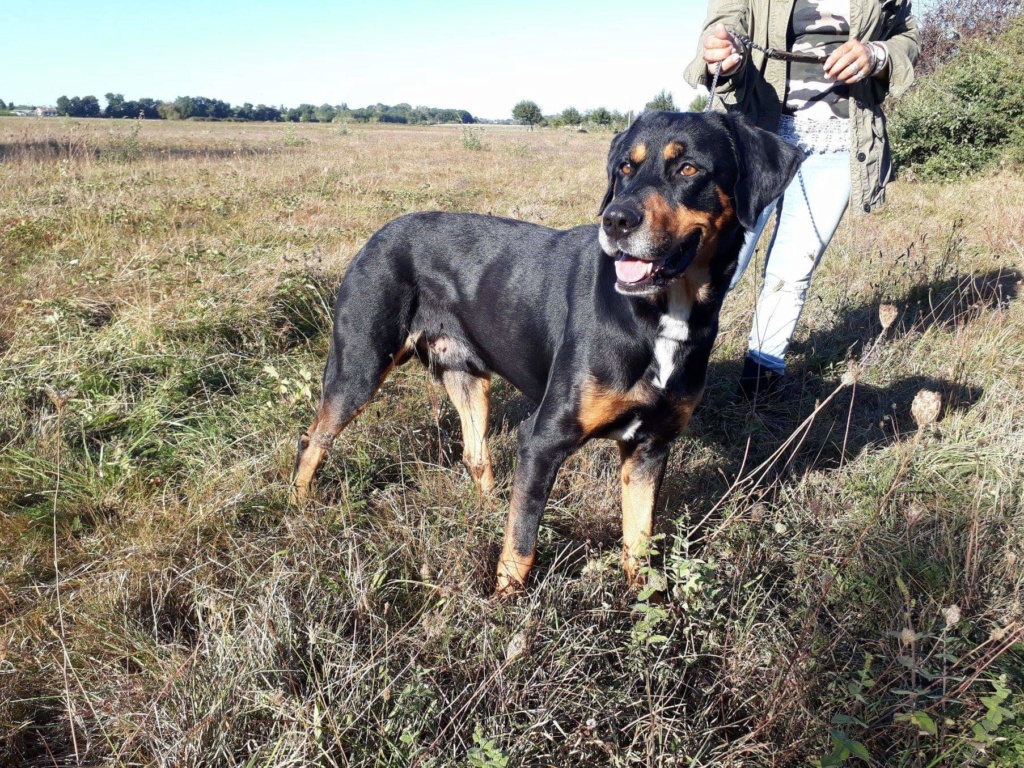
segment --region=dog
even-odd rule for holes
[[[780,196],[797,171],[803,155],[795,147],[731,114],[647,112],[612,140],[608,157],[608,186],[599,210],[599,223],[561,231],[520,221],[467,213],[425,212],[398,217],[373,235],[352,262],[337,293],[332,339],[323,377],[320,406],[309,429],[299,439],[291,492],[296,503],[307,498],[316,471],[338,433],[359,414],[393,369],[416,356],[439,378],[460,415],[465,463],[480,492],[490,493],[495,485],[487,442],[491,379],[497,373],[537,405],[518,429],[518,454],[502,551],[497,565],[496,596],[510,596],[524,589],[535,557],[539,524],[560,465],[576,450],[595,437],[617,441],[621,457],[623,564],[630,585],[643,584],[641,562],[651,538],[653,513],[672,441],[684,430],[701,397],[720,312],[745,235],[768,204]]]

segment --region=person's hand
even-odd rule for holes
[[[833,51],[824,64],[825,75],[830,79],[849,84],[858,82],[872,75],[872,69],[874,62],[871,49],[867,45],[856,39],[852,39]]]
[[[742,61],[741,44],[726,28],[723,24],[719,23],[714,29],[711,35],[704,40],[703,60],[707,63],[709,72],[713,72],[715,64],[721,62],[721,75],[726,76],[730,75],[736,71]]]

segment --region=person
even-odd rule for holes
[[[711,97],[717,107],[740,111],[755,123],[803,149],[806,157],[798,174],[781,198],[764,210],[754,230],[748,231],[733,283],[734,288],[752,258],[760,235],[773,213],[777,214],[775,229],[766,253],[763,285],[758,298],[740,382],[740,394],[749,399],[776,391],[786,368],[785,357],[802,310],[813,273],[848,207],[867,214],[882,204],[892,169],[882,104],[887,95],[898,96],[912,84],[921,40],[909,0],[711,0],[696,59],[686,68],[685,79],[693,86],[712,86],[715,68],[720,65],[719,82]],[[738,34],[767,49],[805,55],[797,61],[771,57],[747,46]],[[805,61],[817,53],[823,61]]]

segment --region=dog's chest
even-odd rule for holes
[[[654,356],[649,368],[652,384],[660,390],[666,389],[672,376],[681,364],[682,356],[681,352],[683,344],[690,339],[690,318],[693,307],[694,295],[684,280],[679,280],[670,286],[666,304],[666,310],[660,319],[654,347]]]
[[[607,434],[614,439],[629,441],[661,427],[657,426],[668,419],[674,423],[677,399],[669,388],[671,379],[684,365],[685,358],[684,347],[691,336],[691,316],[695,294],[679,281],[672,286],[666,302],[666,310],[660,319],[654,343],[653,354],[642,382],[634,388],[636,404],[631,410],[631,417]]]

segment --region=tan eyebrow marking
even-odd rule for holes
[[[648,151],[645,144],[641,143],[633,147],[630,154],[630,160],[635,164],[640,164],[646,159]]]
[[[665,146],[663,154],[665,160],[671,160],[681,155],[685,150],[685,146],[682,142],[672,141]]]

